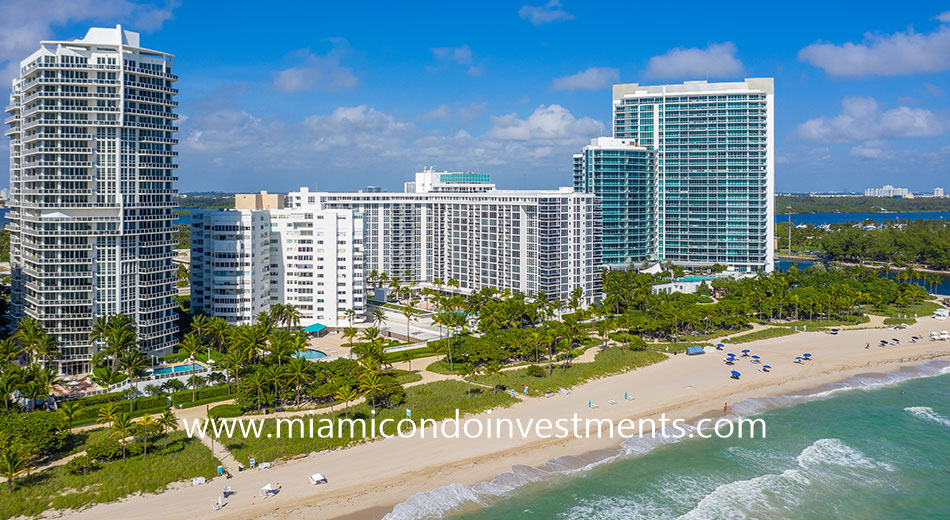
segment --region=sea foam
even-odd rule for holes
[[[469,486],[455,483],[411,496],[385,516],[383,520],[418,520],[438,518],[459,510],[466,504],[482,506],[487,505],[528,484],[585,471],[597,466],[620,459],[645,455],[656,448],[682,439],[657,435],[630,438],[622,442],[619,450],[601,450],[577,456],[557,457],[537,468],[514,466],[511,471],[500,474],[488,481]],[[904,367],[891,373],[858,375],[842,381],[821,386],[813,391],[772,397],[752,398],[729,405],[733,413],[728,419],[757,414],[768,410],[826,398],[839,392],[874,388],[896,384],[913,379],[939,376],[950,372],[950,362],[938,360],[911,367]],[[862,465],[862,458],[849,449],[840,448],[838,440],[821,439],[803,451],[798,458],[799,465],[815,464],[823,460],[832,461],[837,466]],[[750,484],[729,483],[740,487],[792,482],[799,477],[800,468],[788,470],[778,475],[764,475]],[[684,518],[701,518],[716,517],[711,508],[705,516],[684,516]],[[714,508],[714,490],[704,507]],[[873,468],[887,470],[891,469],[884,464]],[[948,420],[926,409],[938,419]],[[696,426],[689,425],[686,430],[691,433]]]
[[[917,417],[944,425],[950,427],[950,419],[939,414],[929,407],[908,407],[903,409]]]

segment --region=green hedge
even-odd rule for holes
[[[213,407],[210,409],[209,414],[212,418],[218,419],[223,418],[231,418],[243,415],[243,409],[233,404],[226,404]]]

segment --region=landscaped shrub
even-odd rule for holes
[[[105,438],[91,445],[87,450],[87,455],[91,458],[98,461],[106,461],[118,459],[122,457],[122,448],[118,441],[110,438]]]
[[[71,474],[76,475],[84,475],[96,469],[98,465],[92,458],[87,455],[80,455],[75,457],[65,464],[65,470]]]
[[[210,408],[209,415],[213,418],[217,419],[238,417],[243,415],[243,409],[233,404],[223,404],[225,405],[220,405]]]
[[[23,446],[30,454],[42,456],[50,454],[62,449],[65,444],[68,433],[65,421],[60,413],[39,410],[31,412],[0,412],[0,450],[12,446]]]
[[[533,377],[545,377],[546,373],[544,369],[540,366],[536,365],[530,365],[527,370],[527,375]]]
[[[165,455],[184,450],[184,444],[182,440],[178,440],[168,444],[167,447],[162,447],[156,452],[160,455]]]

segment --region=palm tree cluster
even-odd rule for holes
[[[61,382],[57,377],[56,372],[49,366],[51,361],[60,356],[56,339],[45,332],[39,322],[30,317],[24,317],[18,324],[12,335],[0,341],[0,392],[3,396],[3,410],[9,410],[14,404],[13,397],[16,393],[27,399],[27,409],[32,410],[35,402],[42,400],[49,396],[53,386]]]

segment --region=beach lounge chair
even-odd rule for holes
[[[561,388],[560,390],[559,388],[559,393],[563,394],[564,395],[570,395],[571,391],[563,388]]]
[[[327,480],[323,474],[319,473],[315,473],[308,477],[309,482],[313,485],[326,484]]]
[[[598,405],[597,405],[591,401],[589,401],[589,408],[594,408],[594,409],[598,408]]]
[[[268,469],[271,467],[271,463],[267,462],[263,462],[258,465],[259,470]]]
[[[261,495],[263,498],[267,498],[276,494],[279,492],[279,488],[275,487],[272,483],[266,483],[260,490]]]
[[[197,477],[192,479],[192,485],[195,486],[201,485],[207,482],[205,477]]]
[[[613,399],[608,399],[607,402],[611,405],[615,405],[616,403],[617,402]]]
[[[626,391],[624,396],[625,400],[634,400],[635,398],[631,395],[629,395]]]

